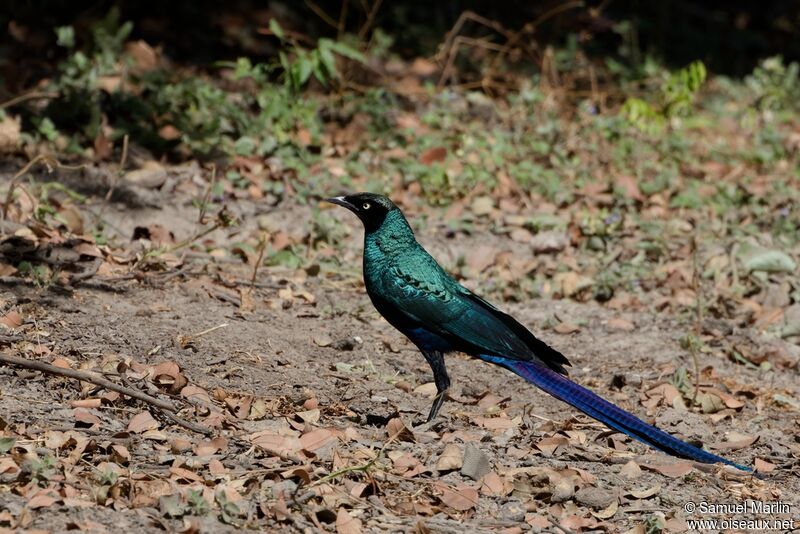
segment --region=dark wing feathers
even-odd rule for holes
[[[567,359],[560,353],[535,337],[530,331],[508,314],[504,313],[450,278],[426,252],[423,256],[416,256],[413,261],[406,261],[387,269],[380,298],[393,308],[393,312],[403,314],[405,318],[448,339],[456,349],[469,354],[489,354],[522,361],[540,360],[555,371],[565,374],[564,365],[569,365]]]

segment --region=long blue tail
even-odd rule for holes
[[[555,397],[569,404],[610,427],[646,444],[672,455],[706,463],[723,463],[751,473],[752,469],[713,454],[682,441],[663,431],[643,421],[585,388],[573,382],[566,377],[538,363],[514,360],[481,354],[480,359],[501,365]]]

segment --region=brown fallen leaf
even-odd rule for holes
[[[296,437],[283,435],[270,431],[261,431],[249,436],[249,439],[252,444],[260,447],[271,453],[279,455],[290,454],[296,454],[302,447],[300,440]]]
[[[692,463],[686,461],[656,466],[652,468],[660,473],[671,478],[676,478],[684,476],[693,470]]]
[[[635,489],[630,491],[625,495],[633,497],[637,499],[646,499],[656,495],[661,491],[661,484],[657,484],[651,488],[643,489]]]
[[[338,534],[361,534],[362,530],[362,524],[361,520],[352,516],[344,507],[340,507],[337,513],[336,522],[336,530]]]
[[[215,477],[225,475],[228,471],[219,459],[214,458],[209,461],[209,466],[208,466],[210,474]]]
[[[154,430],[158,429],[159,425],[158,421],[155,420],[149,411],[143,411],[133,417],[130,421],[127,427],[127,430],[134,433],[142,433],[150,430]]]
[[[185,480],[191,482],[204,482],[204,478],[198,474],[188,469],[182,467],[172,466],[169,469],[169,471],[175,480]]]
[[[460,448],[456,443],[451,443],[446,445],[444,450],[436,463],[436,469],[440,471],[449,471],[459,469],[463,466],[463,456]]]
[[[454,488],[440,482],[435,484],[435,488],[441,492],[440,500],[446,505],[458,511],[465,511],[475,507],[478,503],[479,499],[478,491],[468,486],[461,486]]]
[[[7,312],[4,316],[0,317],[0,324],[10,329],[15,329],[19,327],[23,324],[23,320],[22,315],[12,309],[11,311]]]
[[[732,433],[728,436],[728,440],[724,442],[716,444],[713,448],[720,450],[737,450],[751,446],[758,441],[760,436],[750,436],[736,433]]]
[[[560,447],[566,446],[569,444],[569,440],[565,437],[561,436],[554,436],[550,437],[547,437],[540,440],[535,445],[538,449],[547,455],[553,455],[556,450]]]
[[[306,433],[300,437],[300,442],[302,449],[309,451],[313,451],[321,448],[337,440],[336,436],[331,430],[323,428],[318,428]]]
[[[754,462],[754,467],[757,472],[766,473],[772,472],[776,469],[776,465],[766,461],[759,458],[756,458]]]
[[[56,497],[45,491],[41,491],[27,501],[27,507],[30,509],[34,509],[45,508],[51,506],[60,500],[60,498]]]
[[[643,473],[637,462],[630,460],[620,469],[620,474],[626,477],[631,479],[638,478]]]
[[[70,401],[70,405],[75,408],[99,408],[101,405],[102,399],[98,398],[89,398],[87,399],[81,399]]]
[[[188,439],[180,438],[173,438],[170,443],[170,449],[173,453],[178,454],[186,452],[192,448],[192,443]]]
[[[198,456],[209,456],[227,448],[228,444],[228,440],[223,437],[219,436],[210,440],[205,440],[199,443],[195,448],[195,454]]]
[[[480,492],[488,496],[502,496],[511,491],[511,487],[506,485],[503,479],[495,471],[491,471],[483,477]]]
[[[387,433],[390,438],[397,438],[399,441],[414,442],[416,441],[413,432],[406,427],[401,418],[397,417],[389,420],[386,427]]]
[[[173,361],[166,361],[158,364],[152,368],[151,373],[154,383],[174,394],[178,393],[183,387],[187,385],[188,381],[181,371],[177,363]]]
[[[198,386],[190,384],[186,386],[181,390],[180,394],[185,398],[193,402],[197,402],[203,404],[211,404],[212,402],[208,392],[204,389]]]
[[[572,334],[580,331],[580,327],[574,324],[566,322],[562,322],[553,327],[553,330],[557,333],[564,335]]]
[[[473,422],[489,430],[504,430],[518,426],[521,422],[521,418],[517,417],[513,419],[504,414],[500,414],[499,416],[495,417],[474,416],[472,419]]]
[[[114,444],[111,446],[112,452],[112,458],[116,463],[120,464],[124,464],[130,461],[131,455],[128,449],[124,445],[118,444]]]
[[[613,318],[607,321],[607,325],[608,329],[614,331],[622,331],[627,332],[634,331],[635,327],[634,323],[625,319],[621,318]]]
[[[85,426],[87,425],[90,426],[98,425],[102,424],[102,420],[97,416],[93,414],[87,410],[83,408],[77,408],[73,410],[73,415],[77,423],[80,423]]]
[[[431,148],[425,151],[420,155],[419,160],[422,164],[426,165],[430,165],[436,162],[440,162],[445,160],[447,155],[447,148],[439,146]]]
[[[615,515],[619,507],[619,502],[615,499],[605,508],[597,512],[591,511],[591,514],[595,517],[599,519],[609,519]]]

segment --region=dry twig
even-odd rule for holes
[[[164,411],[164,416],[187,429],[206,435],[213,434],[209,428],[187,421],[177,416],[178,408],[170,402],[162,400],[137,390],[117,384],[105,378],[90,372],[58,367],[45,362],[16,357],[0,352],[0,362],[23,368],[36,370],[44,373],[71,378],[94,384],[103,388],[123,394],[151,405]]]

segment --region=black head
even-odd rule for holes
[[[356,214],[362,222],[367,232],[373,231],[380,227],[387,215],[391,211],[399,209],[390,199],[382,195],[362,192],[350,195],[334,197],[325,200],[344,207]]]

